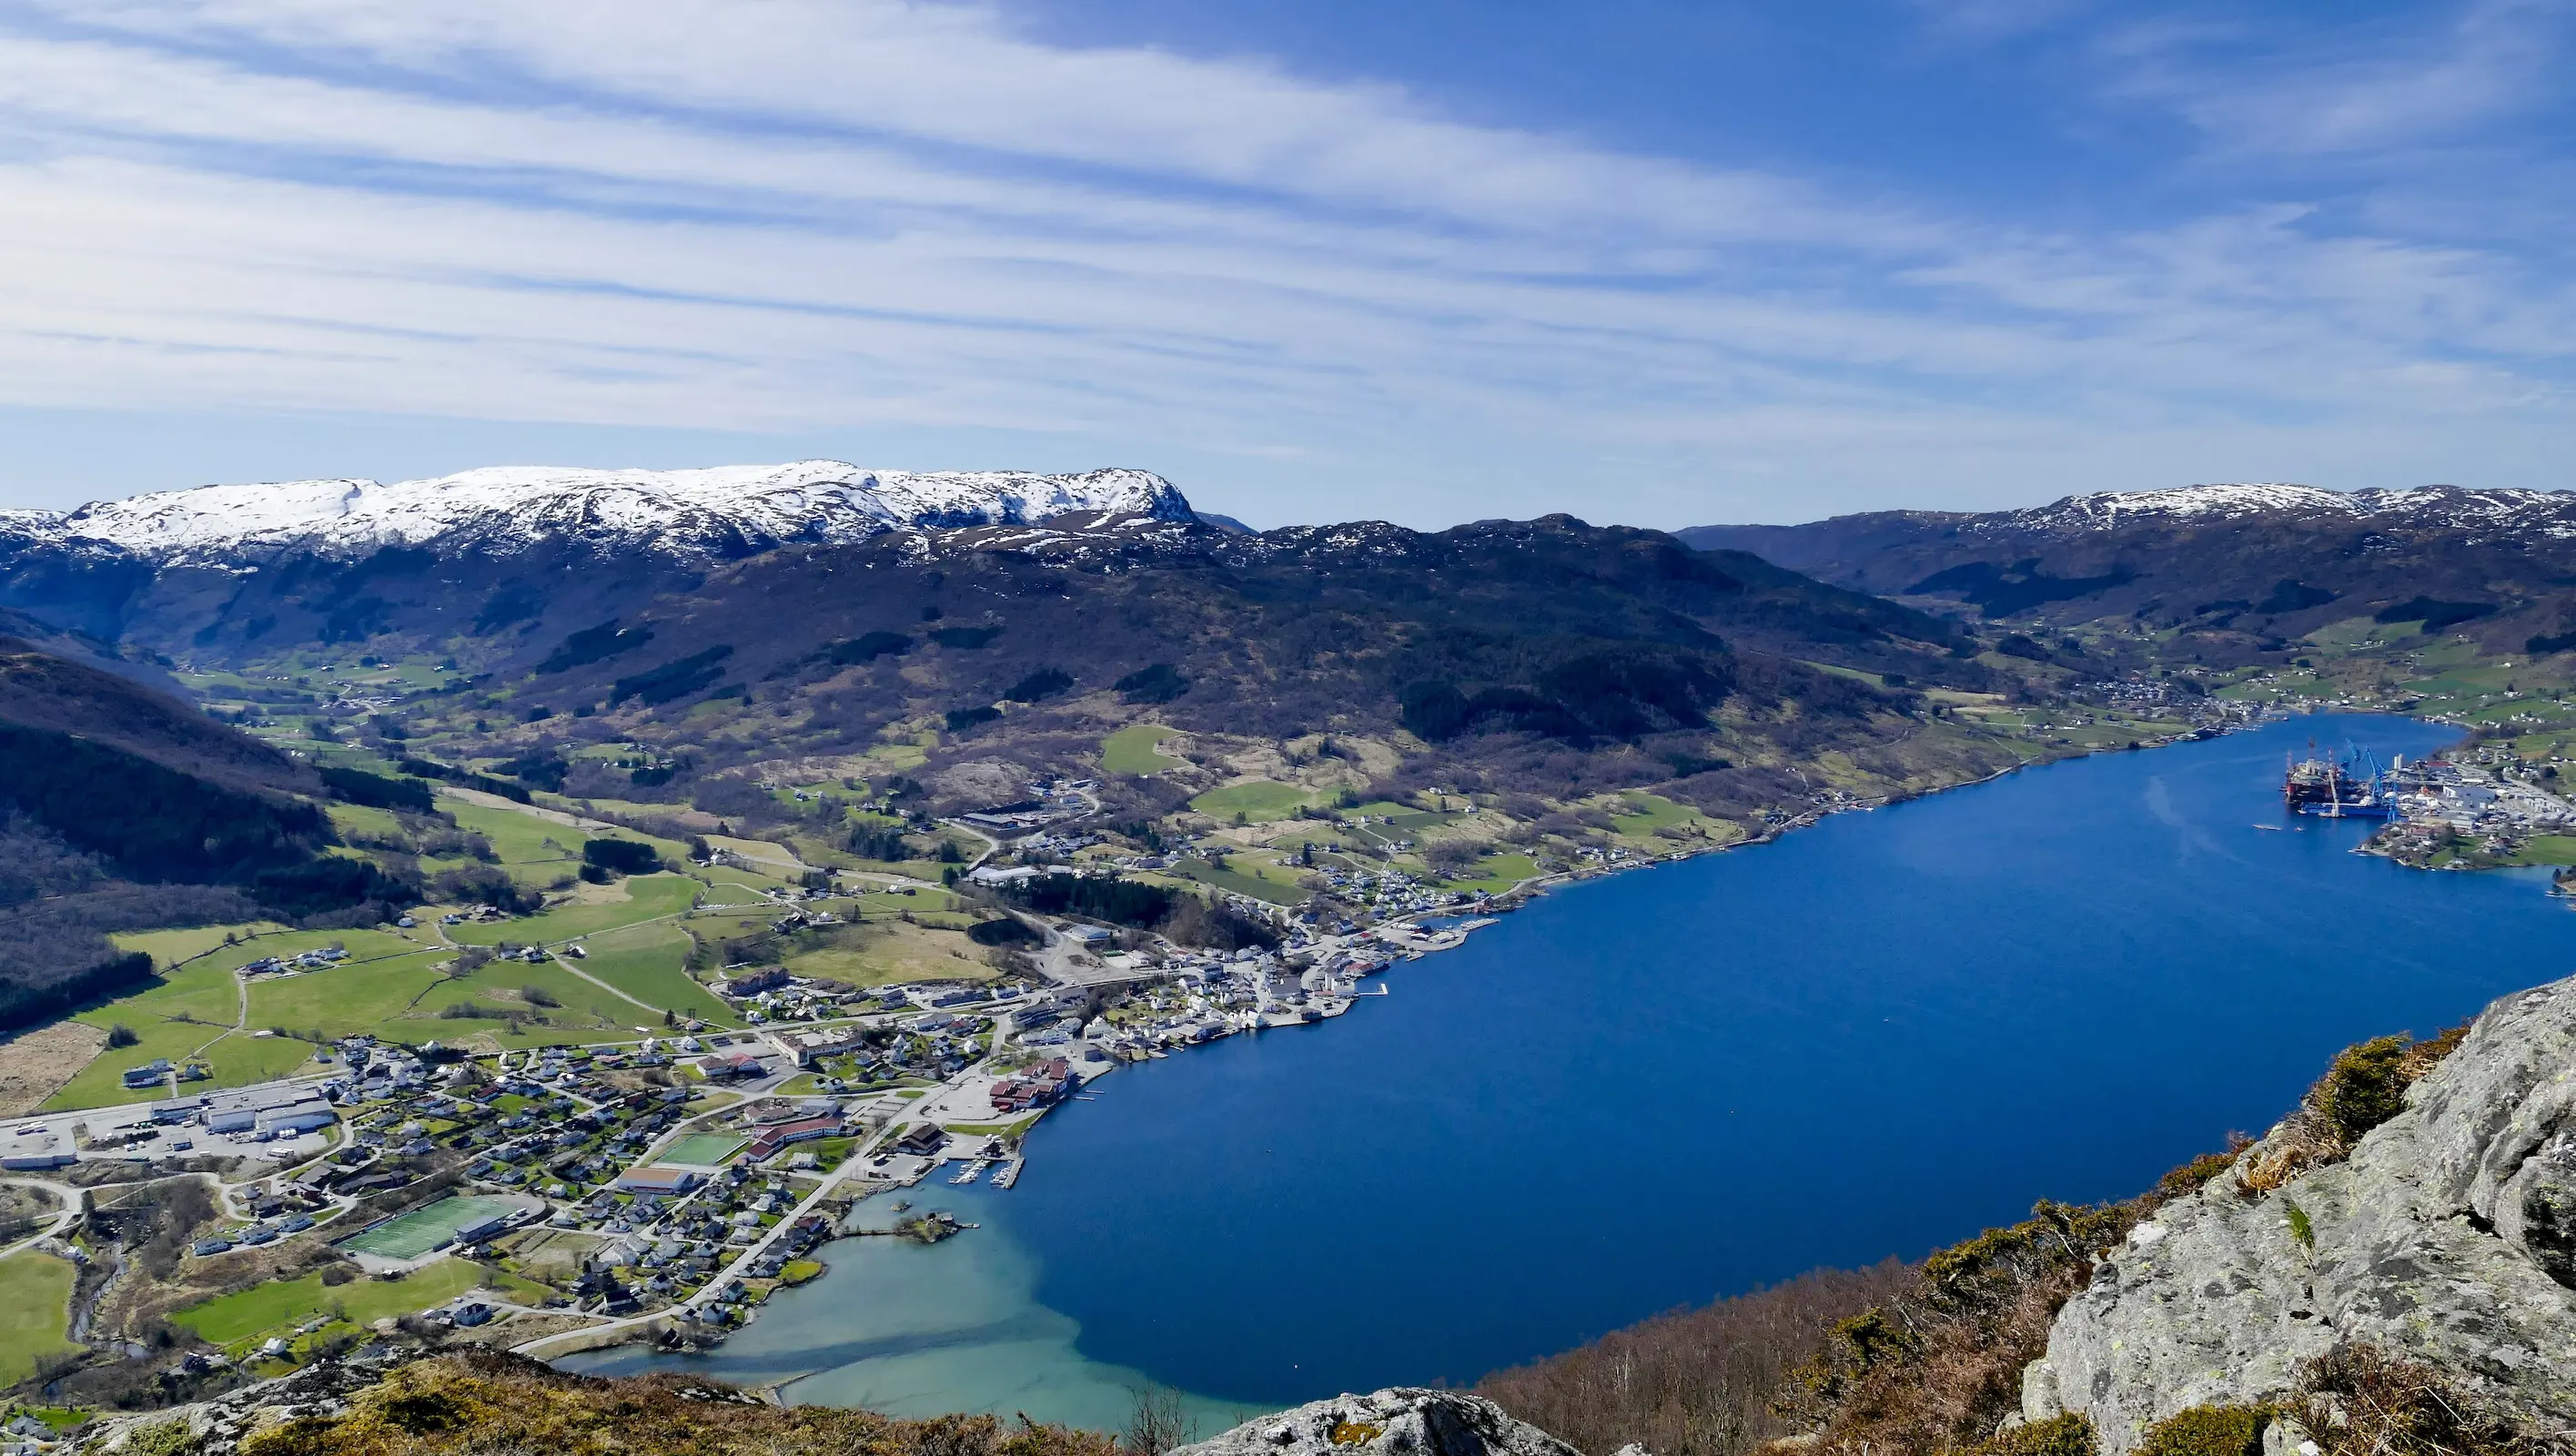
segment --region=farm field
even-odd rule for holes
[[[1250,856],[1234,856],[1235,867],[1220,868],[1200,861],[1182,861],[1166,872],[1171,877],[1219,888],[1274,904],[1293,907],[1307,899],[1306,892],[1296,887],[1295,878],[1307,872],[1266,864],[1255,864]]]
[[[703,887],[685,875],[657,873],[627,878],[609,889],[618,897],[589,903],[568,904],[530,917],[448,927],[449,937],[459,943],[491,945],[501,942],[550,944],[678,914],[692,907]]]
[[[81,1348],[66,1338],[75,1271],[70,1263],[29,1249],[0,1260],[0,1383],[14,1384],[34,1374],[41,1361],[54,1355],[78,1352]]]
[[[584,943],[589,956],[577,964],[587,974],[649,1004],[730,1028],[738,1023],[720,1000],[689,976],[685,967],[692,943],[688,934],[676,925],[650,924],[603,932]]]
[[[1507,891],[1523,880],[1534,877],[1539,873],[1537,865],[1529,856],[1517,852],[1489,856],[1477,863],[1478,877],[1471,879],[1453,879],[1442,882],[1450,889],[1495,894]]]
[[[632,1037],[640,1026],[658,1029],[661,1009],[644,1007],[569,970],[563,962],[528,963],[514,960],[496,960],[463,977],[450,979],[431,991],[405,1021],[388,1028],[405,1041],[487,1039],[499,1050]],[[498,1014],[442,1014],[451,1006]]]
[[[1179,766],[1181,761],[1158,752],[1158,744],[1166,738],[1176,736],[1180,730],[1153,724],[1134,724],[1109,734],[1102,743],[1101,766],[1107,773],[1129,775],[1148,775]]]
[[[1191,800],[1190,806],[1193,811],[1227,822],[1239,815],[1247,822],[1268,822],[1292,817],[1298,809],[1314,802],[1315,795],[1298,786],[1270,781],[1257,781],[1220,787],[1201,794]]]
[[[578,870],[582,832],[511,810],[473,803],[443,792],[438,799],[439,808],[453,815],[460,828],[482,834],[489,841],[501,867],[523,886],[541,888]]]
[[[202,927],[114,934],[109,939],[122,950],[144,952],[152,956],[156,967],[165,971],[178,964],[223,947],[227,934],[248,935],[287,930],[286,926],[273,922],[255,922],[247,925]]]
[[[981,951],[958,932],[878,920],[867,925],[834,927],[793,937],[796,948],[780,961],[794,975],[827,977],[863,988],[914,980],[987,980],[998,974],[981,958]]]
[[[442,978],[432,967],[452,959],[453,951],[424,951],[404,956],[289,976],[256,978],[250,985],[250,1025],[255,1028],[280,1027],[295,1031],[317,1031],[327,1039],[377,1031],[386,1023],[398,1017]]]
[[[325,1314],[360,1328],[380,1319],[435,1307],[481,1286],[486,1271],[473,1263],[449,1257],[393,1281],[363,1279],[334,1287],[322,1285],[319,1273],[293,1280],[272,1282],[215,1298],[172,1315],[171,1319],[210,1342],[231,1348],[249,1345]],[[504,1275],[504,1292],[539,1297],[544,1290]]]
[[[42,1105],[47,1111],[151,1101],[169,1095],[162,1085],[129,1090],[120,1083],[123,1071],[163,1058],[181,1064],[235,1026],[239,1004],[230,972],[201,961],[147,989],[78,1013],[73,1019],[106,1032],[123,1025],[138,1038],[134,1046],[105,1049]]]
[[[272,1080],[294,1073],[310,1060],[314,1048],[300,1040],[277,1036],[260,1037],[246,1032],[236,1032],[211,1044],[202,1053],[213,1075],[211,1085],[217,1087],[242,1086]]]

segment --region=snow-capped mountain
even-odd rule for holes
[[[2406,608],[2418,598],[2484,607],[2477,620],[2499,646],[2565,633],[2576,621],[2559,620],[2560,583],[2576,577],[2576,492],[2434,486],[2340,492],[2287,483],[2232,483],[2139,492],[2076,494],[2039,507],[1991,512],[1890,511],[1839,517],[1798,526],[1708,526],[1678,533],[1695,547],[1745,550],[1838,584],[1882,594],[1959,600],[1994,618],[2039,611],[2064,622],[2113,617],[2163,627],[2251,624],[2260,641],[2288,641],[2326,622]]]
[[[165,563],[234,561],[297,547],[342,556],[394,545],[507,555],[550,540],[684,556],[731,557],[793,541],[847,542],[898,529],[1036,523],[1082,512],[1184,522],[1197,519],[1182,494],[1158,474],[1111,468],[1079,474],[870,471],[837,461],[809,460],[787,464],[665,471],[495,467],[394,484],[351,479],[209,486],[94,503],[67,513],[0,512],[0,531],[32,544],[103,545]]]
[[[1966,517],[1980,535],[2003,535],[2024,532],[2106,531],[2151,522],[2183,525],[2318,514],[2368,521],[2375,525],[2429,527],[2522,526],[2564,536],[2576,522],[2576,493],[2430,486],[2399,490],[2371,489],[2343,492],[2287,483],[2236,483],[2199,485],[2142,492],[2104,492],[2065,497],[2049,505]]]

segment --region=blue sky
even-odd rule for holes
[[[1819,0],[1806,4],[1084,0],[966,5],[814,0],[396,4],[353,0],[0,0],[0,505],[43,506],[218,480],[431,474],[493,462],[671,466],[826,455],[897,468],[1145,466],[1255,524],[1378,516],[1420,525],[1557,510],[1660,527],[1900,506],[1983,508],[2198,481],[2282,478],[2329,486],[2573,485],[2571,150],[2571,3],[2089,4],[2081,0]]]

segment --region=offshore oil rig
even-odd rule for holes
[[[2286,762],[2283,789],[2284,805],[2293,812],[2327,818],[2388,819],[2396,816],[2397,783],[2394,775],[2366,750],[2348,742],[2340,755],[2328,758],[2311,739],[2307,758]]]

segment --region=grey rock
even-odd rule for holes
[[[2262,1456],[2319,1456],[2321,1448],[2306,1428],[2296,1419],[2281,1416],[2266,1423],[2262,1435]]]
[[[2056,1369],[2046,1358],[2029,1362],[2023,1372],[2019,1413],[2025,1422],[2036,1424],[2057,1418],[2064,1413],[2064,1406],[2058,1392]]]
[[[2251,1402],[2286,1395],[2302,1362],[2354,1342],[2435,1365],[2478,1394],[2549,1428],[2576,1428],[2576,1143],[2576,978],[2501,999],[2486,1010],[2460,1048],[2409,1091],[2407,1110],[2363,1138],[2346,1162],[2310,1172],[2259,1198],[2240,1193],[2232,1173],[2165,1207],[2105,1261],[2053,1323],[2047,1358],[2059,1400],[2093,1421],[2106,1456],[2133,1450],[2146,1427],[2194,1404]],[[2313,1249],[2292,1235],[2293,1205],[2310,1221]]]
[[[1580,1456],[1570,1446],[1539,1429],[1512,1418],[1491,1401],[1451,1391],[1397,1388],[1315,1402],[1243,1425],[1207,1441],[1179,1448],[1170,1456]]]

